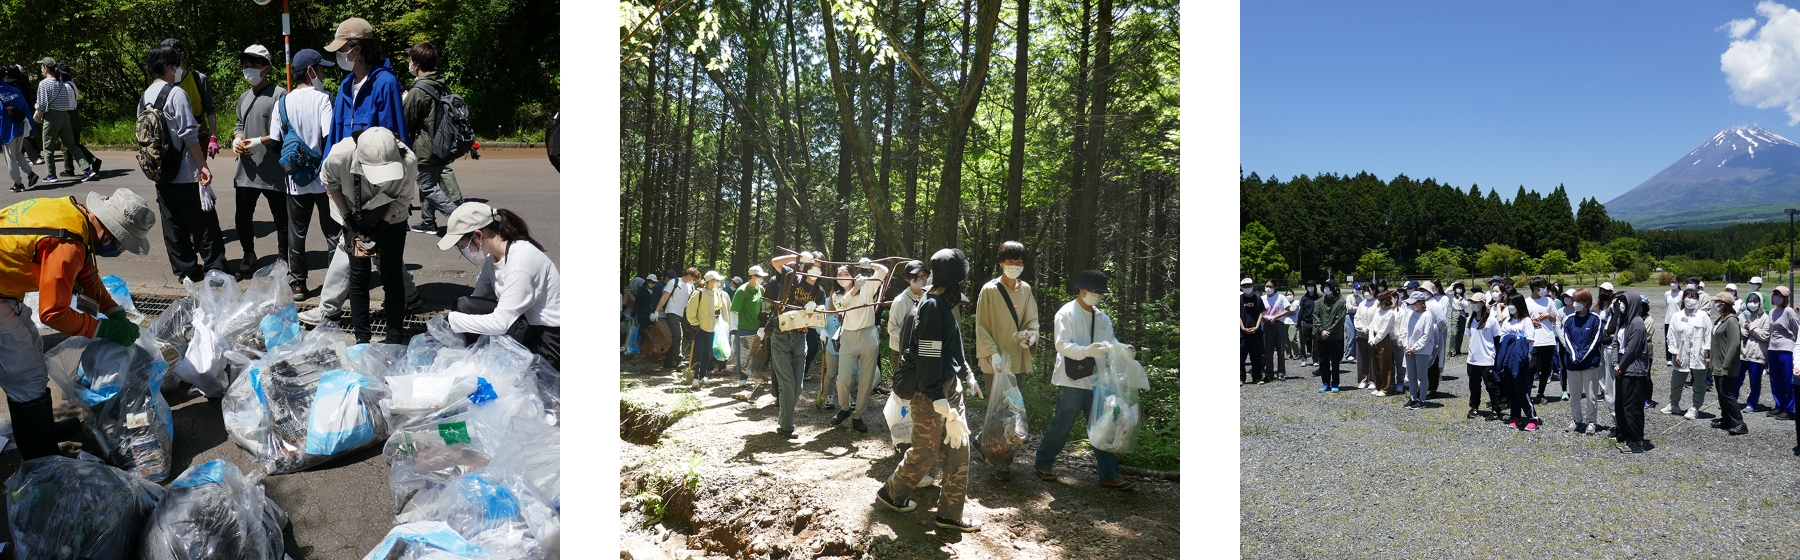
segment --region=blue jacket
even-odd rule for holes
[[[1502,336],[1496,349],[1495,373],[1502,379],[1524,375],[1530,376],[1529,361],[1533,343],[1532,338],[1514,333],[1509,333]]]
[[[403,95],[405,91],[391,69],[391,61],[384,59],[381,65],[373,70],[363,85],[360,100],[353,103],[350,85],[354,80],[354,75],[347,76],[340,88],[334,101],[333,116],[328,140],[323,156],[329,156],[331,148],[344,139],[352,137],[355,132],[378,126],[386,128],[395,133],[397,138],[409,138],[402,107]]]
[[[15,138],[26,135],[30,131],[28,123],[33,120],[31,102],[17,88],[5,83],[0,83],[0,106],[13,107],[24,113],[26,117],[24,121],[15,123],[5,119],[4,115],[0,113],[0,146],[9,143]]]
[[[1563,324],[1565,336],[1563,344],[1569,358],[1566,368],[1573,371],[1589,370],[1600,367],[1602,354],[1601,333],[1602,325],[1598,317],[1592,313],[1579,313],[1566,316]]]

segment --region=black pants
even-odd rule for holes
[[[1487,392],[1490,409],[1497,415],[1503,410],[1507,408],[1506,399],[1493,370],[1493,366],[1471,365],[1467,366],[1465,375],[1468,379],[1469,387],[1469,409],[1474,410],[1480,408],[1481,397],[1484,387]]]
[[[1319,353],[1318,349],[1319,343],[1317,330],[1310,324],[1297,325],[1300,330],[1299,338],[1301,355],[1302,359],[1310,359],[1316,363],[1319,357]],[[1340,347],[1339,351],[1341,357],[1342,348]]]
[[[371,268],[374,260],[379,258],[380,278],[386,302],[384,308],[387,322],[385,335],[390,343],[402,343],[404,314],[406,309],[403,275],[405,269],[404,243],[407,230],[405,222],[381,224],[366,235],[374,239],[378,253],[375,258],[350,258],[350,297],[351,319],[357,343],[367,343],[371,341],[370,310]]]
[[[208,270],[224,270],[225,254],[221,229],[216,211],[203,211],[198,183],[156,183],[156,189],[165,246],[174,276],[197,282],[201,282]]]
[[[1717,400],[1720,407],[1720,414],[1723,428],[1730,430],[1737,430],[1744,427],[1741,406],[1737,401],[1735,388],[1736,376],[1731,374],[1724,376],[1712,376]]]
[[[1537,385],[1537,397],[1542,397],[1552,370],[1557,346],[1534,346],[1531,351],[1530,360],[1530,370],[1535,373]]]
[[[1629,442],[1644,439],[1644,402],[1649,399],[1654,389],[1652,380],[1647,376],[1628,376],[1622,375],[1617,377],[1616,384],[1619,393],[1614,400],[1616,424],[1615,435],[1618,442]]]
[[[1250,366],[1248,372],[1247,382],[1257,382],[1265,380],[1265,368],[1263,352],[1263,334],[1259,332],[1240,334],[1240,351],[1243,356],[1247,356],[1250,361]],[[1242,373],[1240,377],[1241,381],[1245,381],[1246,377]]]
[[[1315,356],[1319,364],[1319,373],[1322,385],[1335,388],[1339,386],[1340,380],[1340,367],[1344,345],[1342,339],[1337,340],[1324,340],[1314,347]]]
[[[332,219],[328,206],[328,195],[324,193],[316,194],[286,195],[286,210],[282,213],[287,225],[283,228],[288,240],[284,245],[293,280],[304,286],[309,270],[306,258],[306,240],[315,210],[318,216],[319,232],[325,241],[328,251],[338,251],[338,237],[343,227]]]
[[[237,187],[235,224],[240,247],[246,258],[256,255],[254,244],[255,236],[254,221],[257,198],[265,199],[277,229],[278,255],[284,255],[288,252],[289,238],[287,232],[289,227],[287,196],[285,192],[249,187]]]
[[[1435,359],[1433,363],[1428,369],[1428,397],[1437,392],[1439,385],[1443,364],[1443,359]]]

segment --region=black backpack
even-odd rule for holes
[[[897,362],[892,375],[893,394],[901,399],[910,400],[917,391],[918,379],[916,370],[918,360],[917,353],[918,341],[915,333],[915,329],[922,304],[930,294],[926,294],[919,299],[910,310],[906,311],[901,324],[901,351],[898,355]]]
[[[434,99],[435,105],[428,120],[432,125],[430,130],[431,158],[440,164],[448,164],[468,154],[473,148],[475,137],[467,104],[461,96],[433,83],[417,83],[415,87]]]

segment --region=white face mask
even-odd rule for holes
[[[1085,303],[1091,307],[1097,307],[1102,297],[1097,293],[1090,292],[1082,296]]]
[[[1747,304],[1748,310],[1752,312],[1756,312],[1760,310],[1760,302],[1751,302]]]
[[[910,286],[915,289],[922,289],[926,284],[926,279],[922,277],[920,278],[915,278],[909,281]]]
[[[1321,289],[1321,293],[1324,295],[1331,295],[1333,291],[1331,287],[1326,287]]]
[[[352,59],[348,55],[346,51],[341,51],[336,54],[336,64],[346,72],[354,72],[355,68],[354,68]]]
[[[1698,303],[1699,303],[1697,299],[1684,299],[1684,305],[1685,309],[1692,311],[1698,309]]]
[[[1022,273],[1024,266],[1002,266],[1002,272],[1005,277],[1009,279],[1017,279]]]
[[[1515,307],[1511,305],[1507,305],[1504,309],[1504,314],[1508,317],[1513,317],[1515,314]]]
[[[1536,297],[1541,298],[1545,297],[1547,289],[1543,288],[1539,288],[1535,290]]]
[[[322,79],[322,76],[318,74],[314,74],[312,77],[310,82],[312,87],[314,88],[323,90],[325,86]]]
[[[818,267],[813,267],[808,269],[808,274],[816,276],[822,274],[822,269]]]
[[[1462,288],[1457,288],[1455,292],[1458,296],[1463,295],[1464,291]]]
[[[1760,291],[1761,285],[1759,284],[1751,284],[1752,291]]]
[[[849,288],[852,284],[852,280],[845,279],[838,280],[839,285],[845,288]]]
[[[1578,302],[1571,303],[1571,308],[1576,312],[1580,312],[1584,310],[1584,305]]]
[[[174,82],[179,83],[183,81],[185,76],[185,68],[181,67],[176,67],[174,74]]]
[[[1255,288],[1249,287],[1242,288],[1242,292],[1247,295],[1254,295]]]
[[[1274,289],[1270,287],[1265,287],[1263,293],[1266,295],[1274,295]]]
[[[459,250],[466,259],[480,267],[486,257],[479,251],[480,243],[479,239],[472,236],[466,245],[459,247]]]
[[[255,86],[260,85],[262,81],[262,70],[254,68],[245,68],[243,71],[244,78],[250,85]]]
[[[1713,306],[1715,312],[1720,313],[1724,313],[1724,306],[1723,302],[1715,302]]]

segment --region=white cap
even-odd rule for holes
[[[377,126],[364,130],[356,140],[356,157],[354,161],[357,165],[356,171],[371,183],[386,183],[402,179],[405,173],[404,158],[395,134],[387,128]]]
[[[768,275],[760,265],[754,265],[749,268],[748,273],[750,276],[766,278]]]
[[[485,203],[469,201],[459,205],[448,218],[448,224],[445,236],[438,241],[439,250],[448,250],[456,246],[464,236],[472,232],[485,228],[499,220],[499,216],[495,210]],[[649,279],[655,281],[654,276]]]
[[[1412,303],[1428,300],[1430,296],[1424,290],[1416,290],[1408,297],[1407,302]]]
[[[253,44],[246,48],[241,54],[261,58],[265,64],[272,64],[272,58],[269,50],[260,44]]]
[[[1603,282],[1599,287],[1604,290],[1610,291],[1614,291],[1614,287],[1612,283],[1608,282]]]
[[[724,276],[715,270],[710,270],[705,273],[704,277],[704,281],[724,280],[726,278]]]
[[[1752,284],[1757,284],[1759,285],[1763,283],[1761,278],[1759,276],[1755,277],[1752,277],[1749,282]]]
[[[800,251],[798,260],[802,264],[810,264],[814,262],[814,258],[810,252],[804,251]]]
[[[655,274],[650,274],[646,276],[647,282],[654,283],[659,281]]]
[[[1254,283],[1252,279],[1246,277],[1241,280],[1240,285],[1253,285]]]
[[[1734,291],[1737,290],[1737,285],[1734,283],[1728,283],[1725,287],[1726,290]]]

